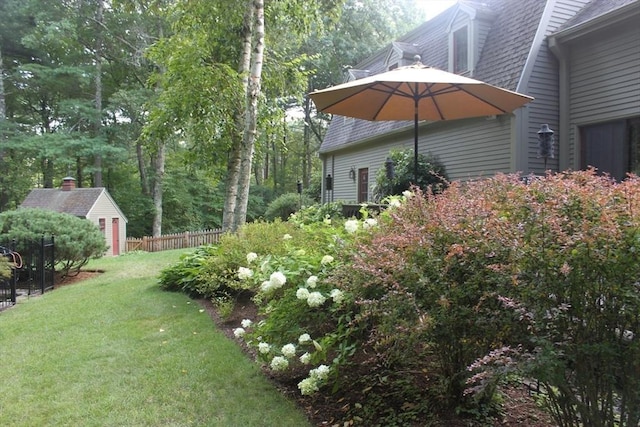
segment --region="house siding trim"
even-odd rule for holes
[[[616,72],[606,74],[612,78],[627,74],[633,58],[622,52],[631,52],[635,34],[623,33],[621,40],[615,42],[616,49],[621,49],[617,55],[604,47],[607,42],[607,37],[612,34],[606,31],[611,28],[627,28],[627,32],[638,32],[636,23],[640,17],[640,2],[633,2],[600,16],[558,32],[549,36],[549,48],[558,60],[560,65],[560,91],[559,95],[560,111],[560,122],[566,124],[559,131],[560,167],[564,169],[581,169],[579,130],[580,126],[640,115],[640,102],[630,101],[634,93],[640,93],[638,86],[629,93],[621,94],[612,102],[609,98],[610,107],[601,104],[596,113],[589,113],[589,107],[585,101],[586,95],[576,95],[576,86],[580,86],[581,80],[589,77],[584,75],[576,77],[576,60],[587,48],[591,56],[587,60],[596,65],[609,57],[624,58],[615,68]],[[636,62],[640,65],[640,44],[636,43]],[[637,73],[640,82],[640,66],[630,71]],[[591,37],[593,41],[588,43],[588,48],[580,47]]]

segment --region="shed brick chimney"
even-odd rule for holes
[[[63,178],[62,187],[61,186],[62,191],[70,191],[76,188],[74,177],[67,177]]]

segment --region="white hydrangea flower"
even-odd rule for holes
[[[298,341],[300,344],[304,344],[311,341],[311,338],[309,334],[307,333],[305,333],[299,336]]]
[[[389,206],[392,207],[397,207],[401,206],[401,202],[397,199],[394,198],[394,199],[389,200]]]
[[[240,338],[244,336],[246,332],[244,328],[238,327],[240,328],[235,328],[233,331],[233,333],[236,338]]]
[[[245,267],[239,267],[237,274],[239,279],[241,280],[245,280],[252,277],[254,272],[250,269]]]
[[[286,233],[283,237],[284,240],[286,240],[292,239],[292,236],[291,235],[287,233],[287,235]]]
[[[262,292],[269,292],[273,287],[272,283],[269,281],[264,281],[261,285],[260,289],[261,289]]]
[[[318,280],[318,277],[314,275],[312,275],[307,279],[306,284],[307,284],[309,288],[315,288]]]
[[[251,263],[258,258],[258,256],[255,252],[251,252],[246,255],[246,259],[249,264]]]
[[[401,194],[407,199],[409,199],[414,196],[413,192],[409,191],[410,190],[406,190]]]
[[[377,220],[373,218],[368,218],[364,221],[363,225],[363,229],[365,229],[366,230],[376,226],[377,224]]]
[[[269,280],[273,288],[279,288],[283,286],[286,282],[286,278],[284,274],[281,272],[277,271],[277,272],[272,273]]]
[[[356,232],[359,226],[359,221],[354,219],[350,220],[347,220],[344,225],[345,228],[348,233],[352,233]]]
[[[307,300],[308,296],[309,296],[309,292],[307,288],[300,288],[296,291],[296,295],[297,299],[302,300]]]
[[[344,294],[341,290],[337,289],[333,289],[330,293],[330,296],[336,304],[340,304],[343,300],[344,298]]]
[[[311,307],[318,307],[322,305],[326,300],[326,298],[319,292],[311,292],[308,297],[307,300],[307,304]]]
[[[244,328],[248,328],[252,326],[253,322],[249,319],[243,319],[241,323],[242,327]]]
[[[281,352],[285,357],[290,358],[294,357],[296,352],[296,348],[295,345],[290,343],[291,344],[287,344],[282,347]]]
[[[334,261],[334,257],[330,255],[325,255],[321,260],[321,264],[324,265],[329,264]]]
[[[288,368],[289,364],[288,360],[285,357],[281,356],[275,356],[272,360],[270,364],[271,369],[275,370],[276,371],[280,371],[284,370]]]
[[[316,380],[312,378],[306,378],[298,383],[298,387],[300,390],[302,395],[310,395],[318,391],[319,389],[318,384]]]
[[[265,342],[260,342],[258,345],[258,350],[261,354],[265,354],[269,353],[271,349],[271,345]]]
[[[322,381],[326,380],[330,372],[330,368],[326,365],[319,365],[317,368],[313,369],[309,372],[310,374],[310,378],[315,378],[321,381]]]
[[[299,361],[303,364],[305,364],[305,365],[310,363],[311,355],[307,352],[304,353],[304,354],[299,357]]]

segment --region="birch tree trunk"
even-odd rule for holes
[[[238,228],[236,212],[238,208],[238,194],[241,171],[242,155],[242,142],[239,135],[234,139],[227,167],[225,203],[223,209],[223,220],[222,227],[223,231],[234,231]],[[242,81],[242,87],[245,94],[247,91],[251,61],[251,53],[253,24],[254,8],[253,0],[245,0],[245,11],[242,30],[243,46],[238,71]],[[236,118],[236,129],[244,129],[244,102],[239,106]]]
[[[244,128],[241,150],[241,164],[240,178],[238,184],[238,199],[234,222],[236,228],[245,223],[247,211],[251,176],[251,172],[257,128],[258,99],[261,93],[261,81],[263,61],[265,32],[264,19],[264,0],[253,0],[253,20],[254,25],[252,34],[253,46],[251,58],[251,72],[246,90],[246,108]]]

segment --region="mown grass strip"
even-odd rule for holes
[[[309,425],[302,413],[262,376],[258,367],[244,356],[238,346],[222,335],[199,305],[182,294],[162,292],[158,287],[156,277],[161,268],[179,259],[180,250],[150,254],[137,254],[92,261],[89,268],[104,269],[105,273],[86,281],[57,289],[42,296],[24,300],[15,307],[0,313],[0,425],[23,426],[301,426]]]

